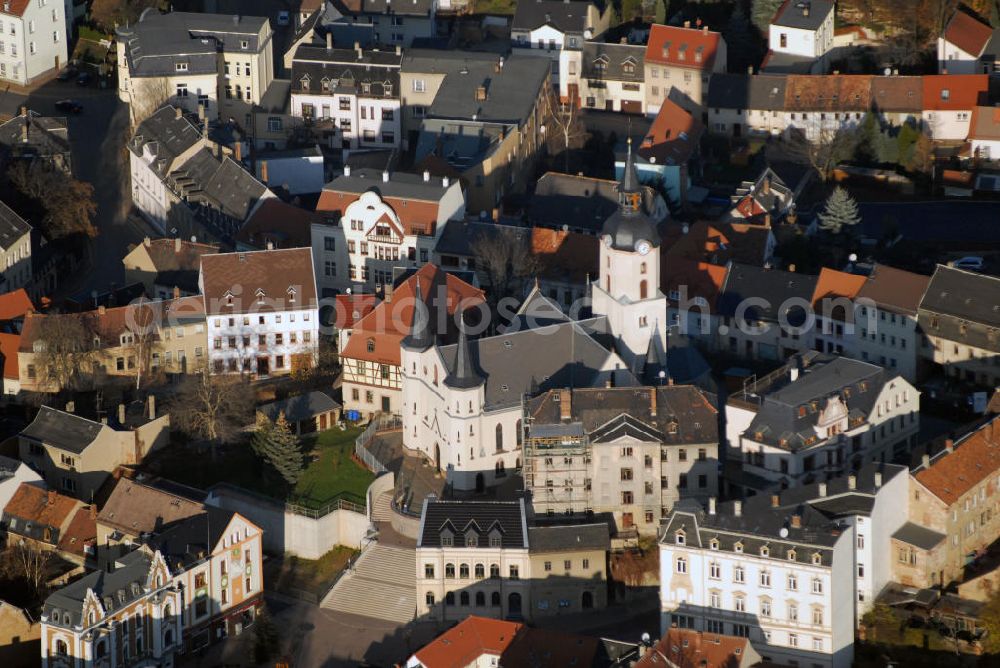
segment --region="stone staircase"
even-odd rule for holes
[[[371,518],[371,522],[390,522],[392,511],[391,505],[392,493],[387,491],[382,493],[375,499],[372,511]]]
[[[323,600],[320,606],[328,610],[403,624],[414,620],[416,604],[415,583],[415,551],[411,549],[389,547],[373,543],[364,550],[350,572],[345,573]]]

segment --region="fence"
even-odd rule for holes
[[[239,495],[243,495],[272,505],[285,512],[313,519],[319,519],[337,510],[345,510],[362,514],[368,513],[363,498],[361,504],[342,498],[338,498],[319,509],[312,508],[292,503],[285,503],[264,494],[226,482],[221,482],[214,485],[208,490],[210,494],[220,490],[226,490]]]
[[[377,475],[386,472],[387,468],[367,447],[378,433],[402,429],[402,423],[400,415],[379,413],[374,416],[365,429],[356,439],[355,448],[355,455],[367,468]]]

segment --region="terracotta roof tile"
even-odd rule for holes
[[[685,165],[698,147],[703,129],[701,121],[672,100],[666,97],[663,101],[659,111],[637,151],[638,155],[654,163],[672,165]]]
[[[812,298],[813,305],[817,306],[819,301],[825,298],[833,298],[842,297],[853,299],[866,282],[866,277],[826,268],[822,268]]]
[[[22,16],[25,10],[30,5],[30,0],[10,0],[9,7],[5,10],[3,4],[0,4],[0,14],[5,14],[18,16]]]
[[[96,542],[96,519],[91,516],[92,510],[88,505],[77,510],[65,531],[61,533],[57,548],[62,551],[82,556],[86,556],[85,546],[92,545]]]
[[[891,310],[901,314],[916,315],[917,309],[930,281],[930,276],[917,274],[885,265],[878,264],[874,268],[864,284],[857,294],[857,298],[870,299],[880,308]]]
[[[666,657],[675,668],[735,668],[743,664],[748,654],[753,653],[747,638],[714,634],[692,630],[672,628],[656,644],[652,650],[648,652],[635,664],[635,668],[665,668],[662,657]]]
[[[977,57],[981,54],[989,42],[993,34],[993,29],[988,25],[983,23],[968,13],[961,10],[956,11],[946,28],[944,34],[944,39],[970,55]]]
[[[216,315],[253,310],[264,311],[304,309],[316,303],[316,287],[311,248],[280,249],[208,255],[202,257],[201,271],[207,315]],[[256,296],[260,290],[268,304],[262,308],[258,307]],[[232,307],[227,306],[226,293],[232,293],[235,301]],[[290,289],[294,291],[294,303],[290,302]]]
[[[699,262],[679,257],[672,257],[661,263],[661,284],[663,288],[663,292],[669,296],[674,292],[685,293],[689,301],[699,297],[705,299],[710,309],[714,309],[714,306],[725,280],[727,270],[725,266],[709,264],[704,262]]]
[[[23,316],[29,311],[33,310],[34,307],[26,291],[22,288],[0,295],[0,321],[15,319]]]
[[[929,467],[920,469],[913,475],[925,488],[948,505],[952,504],[990,475],[1000,468],[1000,418],[995,418],[954,445],[953,451],[944,450],[931,460]]]
[[[372,294],[340,294],[335,297],[336,325],[338,329],[352,329],[356,323],[375,309],[379,301],[377,296]]]
[[[923,77],[923,106],[925,111],[948,110],[967,110],[971,112],[977,105],[984,103],[989,89],[989,75],[984,74],[980,75],[976,74],[964,75],[952,74],[954,75],[927,75]]]
[[[785,97],[785,110],[792,111],[820,112],[853,111],[864,112],[869,110],[871,103],[872,75],[788,75]]]
[[[712,71],[720,40],[720,33],[706,30],[654,24],[649,35],[645,57],[646,62],[691,68],[706,71]]]
[[[261,203],[241,228],[237,235],[237,241],[242,241],[258,248],[266,248],[267,241],[272,241],[275,248],[291,248],[311,246],[311,224],[323,222],[323,215],[287,203],[277,198],[268,198]]]
[[[143,533],[159,532],[168,525],[194,516],[203,512],[203,505],[193,500],[123,478],[119,480],[97,518],[98,522],[103,525],[120,529],[132,535]]]
[[[568,276],[575,280],[584,281],[587,276],[594,277],[599,273],[599,240],[596,236],[566,231],[559,231],[546,228],[536,227],[531,229],[531,252],[541,258],[543,275],[555,277],[560,276]]]
[[[46,490],[34,485],[22,483],[11,498],[3,510],[5,514],[29,521],[39,526],[62,527],[69,518],[70,514],[77,508],[80,502],[70,497],[62,495],[52,490]]]
[[[416,657],[425,668],[461,668],[476,663],[477,659],[484,654],[493,654],[499,656],[509,647],[516,635],[524,626],[519,623],[473,616],[468,617],[457,625],[415,653]]]
[[[21,335],[19,334],[12,334],[0,333],[0,355],[3,359],[3,378],[15,380],[19,378],[18,357]]]
[[[381,303],[354,325],[354,330],[342,354],[346,358],[362,360],[397,366],[401,363],[400,344],[405,336],[412,321],[413,311],[412,301],[417,281],[419,280],[424,298],[429,300],[443,280],[447,288],[447,309],[449,315],[453,315],[457,306],[464,301],[466,305],[484,301],[484,295],[482,291],[452,275],[442,271],[435,264],[428,263],[394,289],[391,298]],[[368,351],[368,340],[373,342],[373,350]]]

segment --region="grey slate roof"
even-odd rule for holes
[[[348,92],[361,94],[365,97],[386,98],[398,98],[400,93],[399,72],[401,56],[389,51],[363,50],[360,59],[354,49],[332,49],[328,51],[325,47],[303,45],[298,48],[293,61],[291,79],[292,92],[305,92],[310,95],[331,95]],[[307,77],[309,81],[309,89],[304,88],[303,81]],[[324,80],[327,80],[327,87],[324,91]]]
[[[137,23],[117,28],[118,41],[123,42],[131,76],[146,77],[177,74],[175,63],[187,63],[187,73],[192,75],[217,72],[218,51],[230,53],[258,53],[267,43],[261,43],[258,36],[268,19],[260,17],[181,12],[162,14],[154,11],[146,11]],[[248,42],[247,48],[242,47],[242,41]]]
[[[606,219],[618,209],[616,181],[577,176],[548,171],[538,181],[533,196],[528,200],[525,214],[531,225],[560,229],[563,225],[592,234],[598,234]],[[650,188],[644,187],[643,202],[647,214],[653,210],[656,193]]]
[[[432,177],[425,182],[422,175],[405,172],[390,171],[389,180],[383,182],[383,170],[369,168],[351,169],[350,175],[343,174],[335,178],[324,186],[324,190],[360,194],[370,190],[376,190],[381,197],[438,202],[447,189],[440,178]]]
[[[267,193],[267,187],[232,159],[225,157],[212,177],[205,183],[204,193],[216,207],[232,218],[242,221],[247,218],[257,201]]]
[[[312,391],[305,394],[287,398],[279,401],[272,402],[259,406],[258,410],[265,414],[271,420],[277,419],[279,413],[283,413],[289,422],[296,422],[313,418],[322,413],[336,410],[341,406],[325,393],[318,391]]]
[[[590,549],[607,551],[611,545],[608,524],[601,523],[580,525],[535,526],[528,529],[529,548],[532,553],[569,551]]]
[[[511,26],[511,31],[530,31],[548,24],[563,33],[581,33],[587,28],[592,26],[587,26],[587,11],[591,3],[585,0],[570,1],[558,0],[523,0],[518,2]]]
[[[748,108],[750,78],[745,74],[718,73],[711,76],[705,104],[707,108],[733,108],[744,109]]]
[[[443,530],[451,531],[454,538],[454,547],[463,547],[465,532],[471,528],[478,535],[478,548],[489,548],[489,535],[496,527],[501,533],[501,548],[524,549],[529,547],[524,500],[512,502],[455,501],[426,499],[422,510],[420,530],[417,547],[441,547],[441,534]]]
[[[552,388],[575,386],[580,387],[592,386],[613,355],[598,339],[608,334],[608,324],[605,316],[589,320],[562,323],[539,329],[532,329],[483,338],[470,342],[473,364],[486,379],[485,402],[487,410],[520,403],[522,394],[532,394]],[[455,362],[454,344],[440,348],[442,357],[450,366]]]
[[[817,30],[830,13],[834,10],[834,0],[789,0],[778,13],[772,22],[773,25],[806,30]]]
[[[69,140],[67,118],[43,116],[29,109],[26,120],[25,115],[17,115],[0,125],[0,145],[13,150],[20,149],[23,145],[23,126],[28,123],[28,146],[40,156],[49,156],[71,152]]]
[[[1000,327],[1000,279],[969,271],[939,265],[933,275],[920,303],[919,310],[953,317],[993,327]]]
[[[32,227],[0,199],[0,248],[7,250],[22,237],[31,231]]]
[[[435,246],[434,252],[438,254],[471,257],[475,256],[474,245],[482,238],[488,239],[502,233],[511,233],[514,240],[525,243],[530,241],[530,230],[525,228],[472,221],[451,220],[447,222]]]
[[[104,425],[90,420],[43,405],[35,418],[21,433],[23,437],[77,454],[82,453],[97,437]]]
[[[582,77],[589,79],[598,79],[640,83],[644,82],[644,61],[645,45],[616,44],[602,42],[588,41],[584,43],[582,57]],[[596,68],[595,63],[603,57],[605,64],[605,68],[602,72]],[[623,66],[628,62],[634,66],[633,74],[626,73]],[[519,3],[520,6],[531,3]]]
[[[911,522],[907,522],[896,531],[891,538],[913,546],[923,550],[931,550],[947,538],[947,536],[935,531]]]
[[[379,14],[384,15],[397,14],[405,16],[429,16],[436,4],[433,0],[407,0],[402,2],[389,0],[331,0],[326,3],[320,22],[324,24],[340,20],[340,17],[353,16],[364,14]]]
[[[201,140],[201,133],[183,114],[179,116],[175,107],[168,105],[158,110],[139,124],[128,144],[129,150],[138,156],[142,155],[144,148],[148,145],[152,153],[157,156],[157,161],[153,164],[154,169],[161,177],[165,177],[169,168],[174,160]]]
[[[798,326],[803,323],[806,315],[804,309],[799,305],[810,303],[818,277],[738,263],[733,263],[728,272],[721,292],[717,302],[717,309],[720,314],[733,317],[744,299],[751,297],[765,300],[766,304],[762,303],[749,306],[745,311],[744,317],[749,321],[756,320],[771,323],[777,322],[780,313],[784,312],[791,326]],[[795,299],[791,305],[786,302]]]
[[[639,180],[635,162],[636,152],[632,151],[631,143],[629,139],[628,152],[622,175],[618,187],[619,206],[605,221],[601,231],[602,237],[609,238],[613,248],[621,250],[635,250],[640,241],[645,240],[655,248],[659,246],[661,240],[656,222],[647,214],[641,201],[643,188]],[[639,194],[638,206],[632,206],[627,196]]]
[[[58,627],[67,628],[83,625],[82,612],[83,605],[88,589],[92,589],[104,605],[106,612],[111,612],[130,605],[135,601],[144,597],[146,593],[144,589],[152,562],[152,555],[140,548],[125,555],[117,560],[115,569],[110,573],[105,570],[94,571],[53,592],[45,601],[42,613],[48,617],[48,624]]]
[[[472,120],[474,115],[477,122],[504,122],[520,124],[528,119],[549,73],[550,63],[548,58],[513,55],[503,61],[497,72],[500,60],[497,56],[486,61],[469,59],[457,73],[448,74],[442,83],[427,113],[431,118]],[[481,87],[485,88],[486,100],[477,100],[477,89]]]

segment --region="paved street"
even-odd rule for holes
[[[55,111],[54,104],[59,100],[69,98],[82,102],[84,110],[81,114],[69,117],[69,127],[73,151],[73,164],[76,177],[94,184],[97,207],[97,224],[100,234],[91,247],[92,269],[80,273],[76,282],[65,280],[59,291],[60,296],[86,294],[94,290],[105,291],[113,284],[120,286],[125,281],[122,260],[129,245],[138,243],[150,232],[146,226],[134,219],[130,222],[127,215],[131,199],[127,190],[129,169],[124,151],[128,130],[128,109],[117,98],[115,90],[102,90],[95,85],[80,88],[73,82],[52,81],[27,96],[0,92],[0,115],[14,115],[21,105],[27,104],[30,109],[46,115],[65,115]]]

